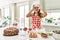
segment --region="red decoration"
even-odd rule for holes
[[[27,31],[27,28],[25,27],[22,29],[25,31]]]

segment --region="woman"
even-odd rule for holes
[[[43,18],[47,16],[47,14],[43,9],[42,11],[38,3],[37,5],[36,5],[33,5],[33,9],[31,10],[30,11],[27,15],[27,17],[32,17],[32,26],[33,30],[35,28],[41,28],[41,18]],[[34,12],[34,13],[31,12],[35,11]]]

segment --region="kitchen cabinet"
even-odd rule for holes
[[[45,0],[45,9],[48,10],[53,10],[57,9],[60,10],[60,0]]]
[[[54,30],[60,30],[60,26],[52,26],[50,25],[46,26],[48,25],[43,25],[43,26],[47,32],[50,32]]]

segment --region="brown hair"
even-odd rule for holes
[[[41,19],[41,13],[39,8],[38,15]],[[34,14],[35,16],[35,11]]]

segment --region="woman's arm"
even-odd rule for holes
[[[41,10],[41,18],[43,18],[47,16],[47,12],[46,12],[43,10]]]
[[[26,17],[30,17],[34,14],[32,14],[33,9],[26,15]]]

